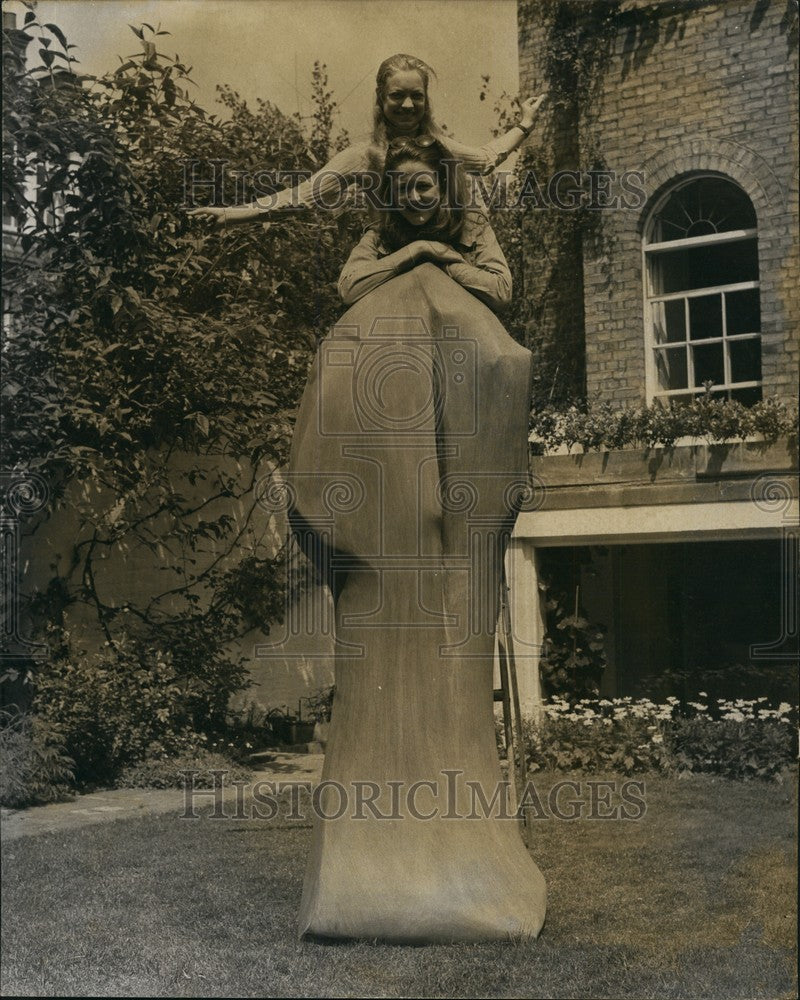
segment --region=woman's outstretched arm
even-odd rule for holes
[[[368,229],[351,253],[341,272],[338,284],[338,292],[344,303],[349,306],[380,285],[394,277],[424,262],[431,262],[444,265],[464,260],[459,253],[445,244],[433,241],[417,240],[392,253],[381,255],[380,238],[375,229]]]
[[[203,207],[192,209],[188,214],[196,217],[212,219],[220,226],[262,221],[297,209],[310,208],[329,208],[340,207],[347,187],[368,169],[367,143],[359,143],[339,152],[322,168],[306,180],[293,187],[288,187],[276,193],[264,195],[247,204],[223,208]]]
[[[484,174],[490,172],[520,146],[533,127],[538,110],[547,95],[542,94],[537,97],[528,99],[521,104],[520,122],[505,133],[481,147],[470,147],[448,137],[442,140],[453,156],[462,162],[467,172]]]

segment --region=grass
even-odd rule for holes
[[[118,822],[67,833],[21,838],[4,850],[3,994],[50,996],[312,996],[746,998],[795,997],[796,867],[794,794],[790,786],[699,777],[683,780],[648,777],[645,816],[638,822],[536,820],[533,854],[549,882],[549,912],[538,942],[417,947],[390,946],[366,942],[330,944],[295,941],[295,926],[310,828],[255,821],[180,821],[175,816]],[[536,787],[545,797],[549,784],[563,776],[536,776]]]

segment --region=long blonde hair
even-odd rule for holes
[[[370,169],[381,172],[390,138],[389,127],[383,112],[383,107],[387,94],[388,79],[397,72],[412,71],[418,72],[423,80],[425,95],[425,111],[418,128],[418,134],[428,134],[439,140],[443,134],[433,117],[429,93],[429,81],[436,78],[435,71],[422,60],[406,54],[399,53],[388,58],[380,64],[376,77],[375,103],[373,110],[373,127],[371,147],[369,153]]]

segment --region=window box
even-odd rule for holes
[[[575,446],[572,451],[531,456],[531,471],[549,488],[598,484],[688,481],[735,476],[756,476],[766,472],[789,473],[797,469],[797,436],[788,436],[769,444],[756,438],[720,443],[710,443],[696,439],[685,439],[670,447],[636,448],[584,453],[581,446]]]

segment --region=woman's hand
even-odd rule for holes
[[[417,241],[411,244],[417,264],[427,261],[440,265],[463,262],[463,256],[452,247],[442,242],[436,241]]]
[[[533,124],[539,108],[546,98],[546,93],[542,93],[536,97],[529,98],[521,102],[520,107],[521,114],[520,117],[520,123],[526,128],[530,128]]]
[[[188,216],[194,217],[215,222],[218,227],[222,227],[226,225],[226,209],[213,207],[201,207],[192,209],[187,212]]]

